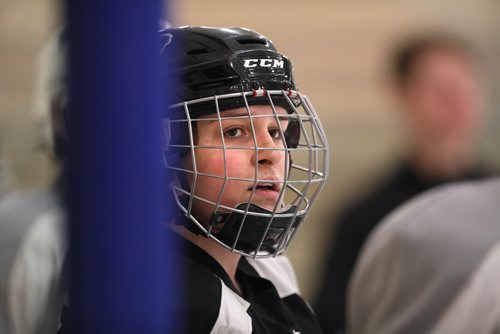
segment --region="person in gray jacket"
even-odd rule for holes
[[[474,274],[466,286],[460,293],[442,318],[433,332],[435,334],[447,333],[462,334],[474,333],[479,334],[489,334],[500,333],[500,289],[498,289],[498,280],[500,277],[500,241],[495,246],[481,263],[480,267]]]
[[[433,329],[452,303],[455,297],[463,288],[485,255],[500,239],[500,207],[497,202],[500,197],[500,178],[483,181],[465,182],[439,188],[430,191],[410,202],[389,216],[373,234],[364,248],[349,288],[348,303],[348,320],[350,329],[353,334],[428,333]]]

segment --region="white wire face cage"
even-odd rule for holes
[[[174,181],[170,184],[176,203],[191,225],[195,226],[199,233],[214,240],[226,248],[241,255],[257,258],[276,256],[284,251],[303,222],[327,180],[329,168],[328,142],[320,121],[309,99],[298,92],[289,90],[257,90],[252,92],[234,93],[188,101],[171,106],[172,111],[177,110],[178,114],[165,122],[166,144],[164,157],[166,167],[174,173]],[[228,110],[222,106],[236,99],[240,101],[239,107]],[[208,106],[209,112],[199,112],[201,106]]]

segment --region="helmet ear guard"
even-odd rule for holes
[[[170,184],[174,200],[185,218],[177,219],[177,223],[184,225],[193,232],[211,238],[231,251],[256,258],[261,257],[275,256],[284,251],[302,223],[326,181],[328,172],[328,146],[325,135],[315,111],[308,99],[295,90],[291,64],[287,58],[278,53],[270,41],[257,33],[245,29],[235,28],[226,29],[193,27],[169,29],[171,43],[181,40],[185,44],[182,64],[173,73],[180,79],[181,85],[176,93],[179,102],[170,106],[170,118],[165,121],[165,165],[173,174]],[[260,117],[271,117],[276,120],[283,143],[282,148],[275,148],[285,154],[284,179],[273,181],[258,179],[257,171],[260,167],[256,161],[254,178],[242,179],[229,174],[225,166],[223,175],[211,175],[201,172],[204,166],[197,166],[195,152],[199,149],[213,149],[223,153],[224,159],[228,150],[243,149],[258,153],[270,149],[257,146],[253,122]],[[252,127],[254,146],[241,148],[226,147],[223,139],[219,146],[204,147],[197,145],[198,122],[218,120],[222,138],[222,125],[226,118],[225,111],[242,108],[248,115],[237,117],[244,118]],[[271,211],[252,203],[254,194],[261,183],[280,184],[279,198]],[[222,195],[230,182],[245,182],[253,185],[247,200],[232,207],[222,201]],[[204,198],[196,193],[197,181],[200,177],[223,180],[223,186],[218,190],[218,199]],[[202,203],[213,208],[211,217],[205,221],[200,221],[193,210],[193,203]],[[269,115],[252,115],[253,106],[268,106]],[[186,167],[185,160],[189,156],[193,166]],[[283,129],[281,122],[286,119],[287,127]]]

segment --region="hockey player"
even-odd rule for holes
[[[326,180],[328,169],[327,142],[319,120],[309,100],[296,90],[291,61],[277,51],[269,39],[253,31],[237,28],[184,27],[162,31],[166,46],[178,51],[177,56],[167,60],[174,69],[173,73],[177,103],[171,107],[170,118],[165,124],[167,139],[165,162],[174,175],[171,185],[173,196],[181,212],[171,220],[170,226],[187,241],[182,255],[187,272],[187,297],[181,307],[185,316],[196,320],[188,323],[187,333],[227,332],[236,333],[315,333],[320,331],[310,307],[300,296],[293,268],[286,256],[282,254],[305,217]]]
[[[283,253],[305,218],[326,180],[328,172],[328,147],[323,129],[310,101],[296,90],[291,61],[277,51],[270,40],[255,32],[240,28],[183,27],[166,29],[160,32],[163,41],[162,54],[173,83],[169,93],[174,100],[164,121],[165,137],[164,162],[170,176],[169,192],[178,209],[166,221],[166,230],[180,238],[179,262],[184,270],[182,299],[175,302],[175,312],[180,312],[186,333],[321,333],[311,306],[300,296],[294,271],[288,259]],[[64,320],[61,333],[71,332]]]

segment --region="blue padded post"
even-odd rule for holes
[[[179,271],[174,267],[171,250],[174,246],[168,236],[163,218],[171,203],[165,201],[166,186],[161,151],[162,140],[160,119],[165,111],[166,95],[165,71],[159,57],[160,44],[158,24],[162,11],[160,0],[67,0],[66,5],[69,37],[70,89],[70,127],[71,145],[69,178],[70,182],[69,204],[70,240],[70,304],[72,329],[79,333],[173,333],[173,319],[167,305],[175,299],[176,281]]]

